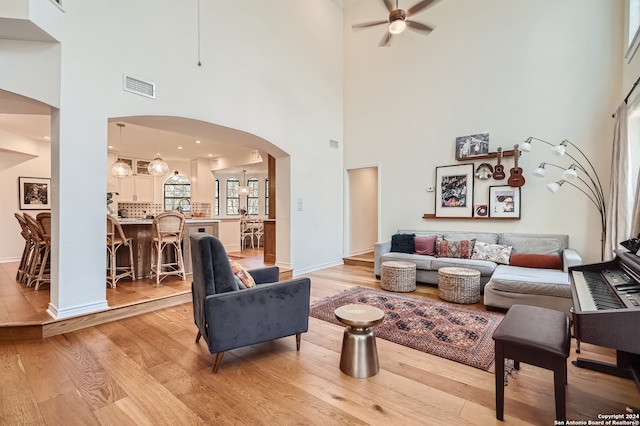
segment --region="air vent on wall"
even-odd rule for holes
[[[330,140],[330,147],[337,149],[339,148],[339,144],[338,141],[332,140]]]
[[[155,84],[147,82],[125,75],[124,74],[123,89],[126,91],[150,98],[155,98]]]

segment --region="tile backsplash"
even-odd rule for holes
[[[162,204],[158,203],[149,203],[127,202],[119,202],[117,206],[117,212],[124,210],[128,211],[126,217],[133,218],[142,218],[148,215],[156,215],[164,211]],[[207,218],[211,217],[211,207],[210,203],[200,203],[194,202],[191,206],[191,211],[184,214],[188,217],[193,217],[197,216]]]

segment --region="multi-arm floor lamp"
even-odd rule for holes
[[[552,147],[552,151],[558,156],[566,156],[574,162],[568,167],[563,167],[553,164],[545,162],[541,163],[539,167],[534,170],[533,174],[538,177],[544,177],[545,173],[545,166],[552,166],[564,170],[561,176],[561,180],[547,184],[547,188],[554,193],[558,192],[562,185],[567,184],[577,189],[590,199],[597,209],[600,215],[601,223],[601,260],[604,260],[606,226],[607,228],[606,206],[603,189],[597,173],[591,162],[581,150],[573,143],[565,139],[560,144],[555,145],[544,140],[533,137],[529,137],[525,142],[520,145],[520,150],[526,152],[531,151],[531,142],[535,140],[546,144]],[[585,168],[582,162],[567,152],[569,145],[577,150],[580,155],[582,160],[588,164],[589,169]],[[577,184],[571,183],[572,180],[578,180]],[[587,178],[582,178],[579,174],[583,174]]]

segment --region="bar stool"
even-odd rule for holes
[[[107,270],[107,282],[111,288],[116,288],[116,282],[125,277],[131,277],[135,282],[135,268],[133,258],[133,249],[132,244],[133,238],[127,238],[119,222],[111,215],[107,215],[107,235],[106,239],[107,249],[107,259],[108,263]],[[117,252],[120,247],[127,247],[129,256],[129,264],[125,266],[117,266]]]
[[[500,324],[493,333],[493,338],[495,342],[495,376],[496,398],[496,416],[497,420],[503,420],[504,410],[504,358],[513,359],[516,371],[520,368],[520,362],[554,371],[554,377],[556,420],[566,420],[566,410],[565,387],[567,383],[567,360],[570,348],[570,328],[569,317],[565,313],[545,308],[516,304],[510,308]]]
[[[28,278],[27,274],[30,261],[34,246],[33,238],[31,237],[28,225],[23,215],[19,213],[14,214],[18,221],[21,228],[21,235],[25,241],[25,245],[22,254],[20,264],[19,264],[16,276],[16,281],[21,282],[26,282]]]
[[[24,212],[24,217],[26,221],[33,244],[33,251],[28,265],[25,279],[27,287],[31,287],[35,284],[35,290],[39,290],[40,286],[49,281],[48,269],[47,268],[49,262],[50,246],[50,238],[47,237],[40,223],[32,216]]]
[[[157,287],[163,278],[169,275],[176,275],[181,276],[183,280],[186,280],[181,244],[182,244],[185,219],[183,214],[172,212],[165,212],[156,216],[152,223],[151,236],[152,253],[151,258],[151,276],[155,275]],[[173,257],[168,255],[164,256],[166,251],[173,247]]]

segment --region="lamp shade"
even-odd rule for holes
[[[533,171],[533,175],[539,177],[544,177],[545,175],[545,163],[541,163],[538,168],[537,168]]]
[[[148,171],[151,175],[160,177],[166,175],[169,171],[169,167],[167,163],[159,157],[155,157],[149,164],[147,168]]]
[[[575,165],[572,165],[562,173],[562,179],[567,180],[573,180],[573,179],[577,178],[577,172],[575,168]]]
[[[125,162],[121,159],[120,159],[114,163],[112,167],[111,172],[112,176],[119,178],[125,178],[133,176],[133,171],[131,167]]]
[[[566,141],[562,141],[559,145],[552,147],[552,152],[557,155],[560,156],[564,156],[566,151],[566,147],[567,145]]]
[[[521,144],[520,143],[519,149],[524,152],[530,152],[531,150],[531,138],[528,138],[526,141]]]
[[[553,182],[548,184],[547,183],[547,187],[552,193],[556,193],[559,189],[560,187],[558,183],[557,182]]]
[[[389,28],[389,32],[392,34],[399,34],[405,31],[405,30],[407,26],[404,20],[400,19],[398,19],[390,23]]]

